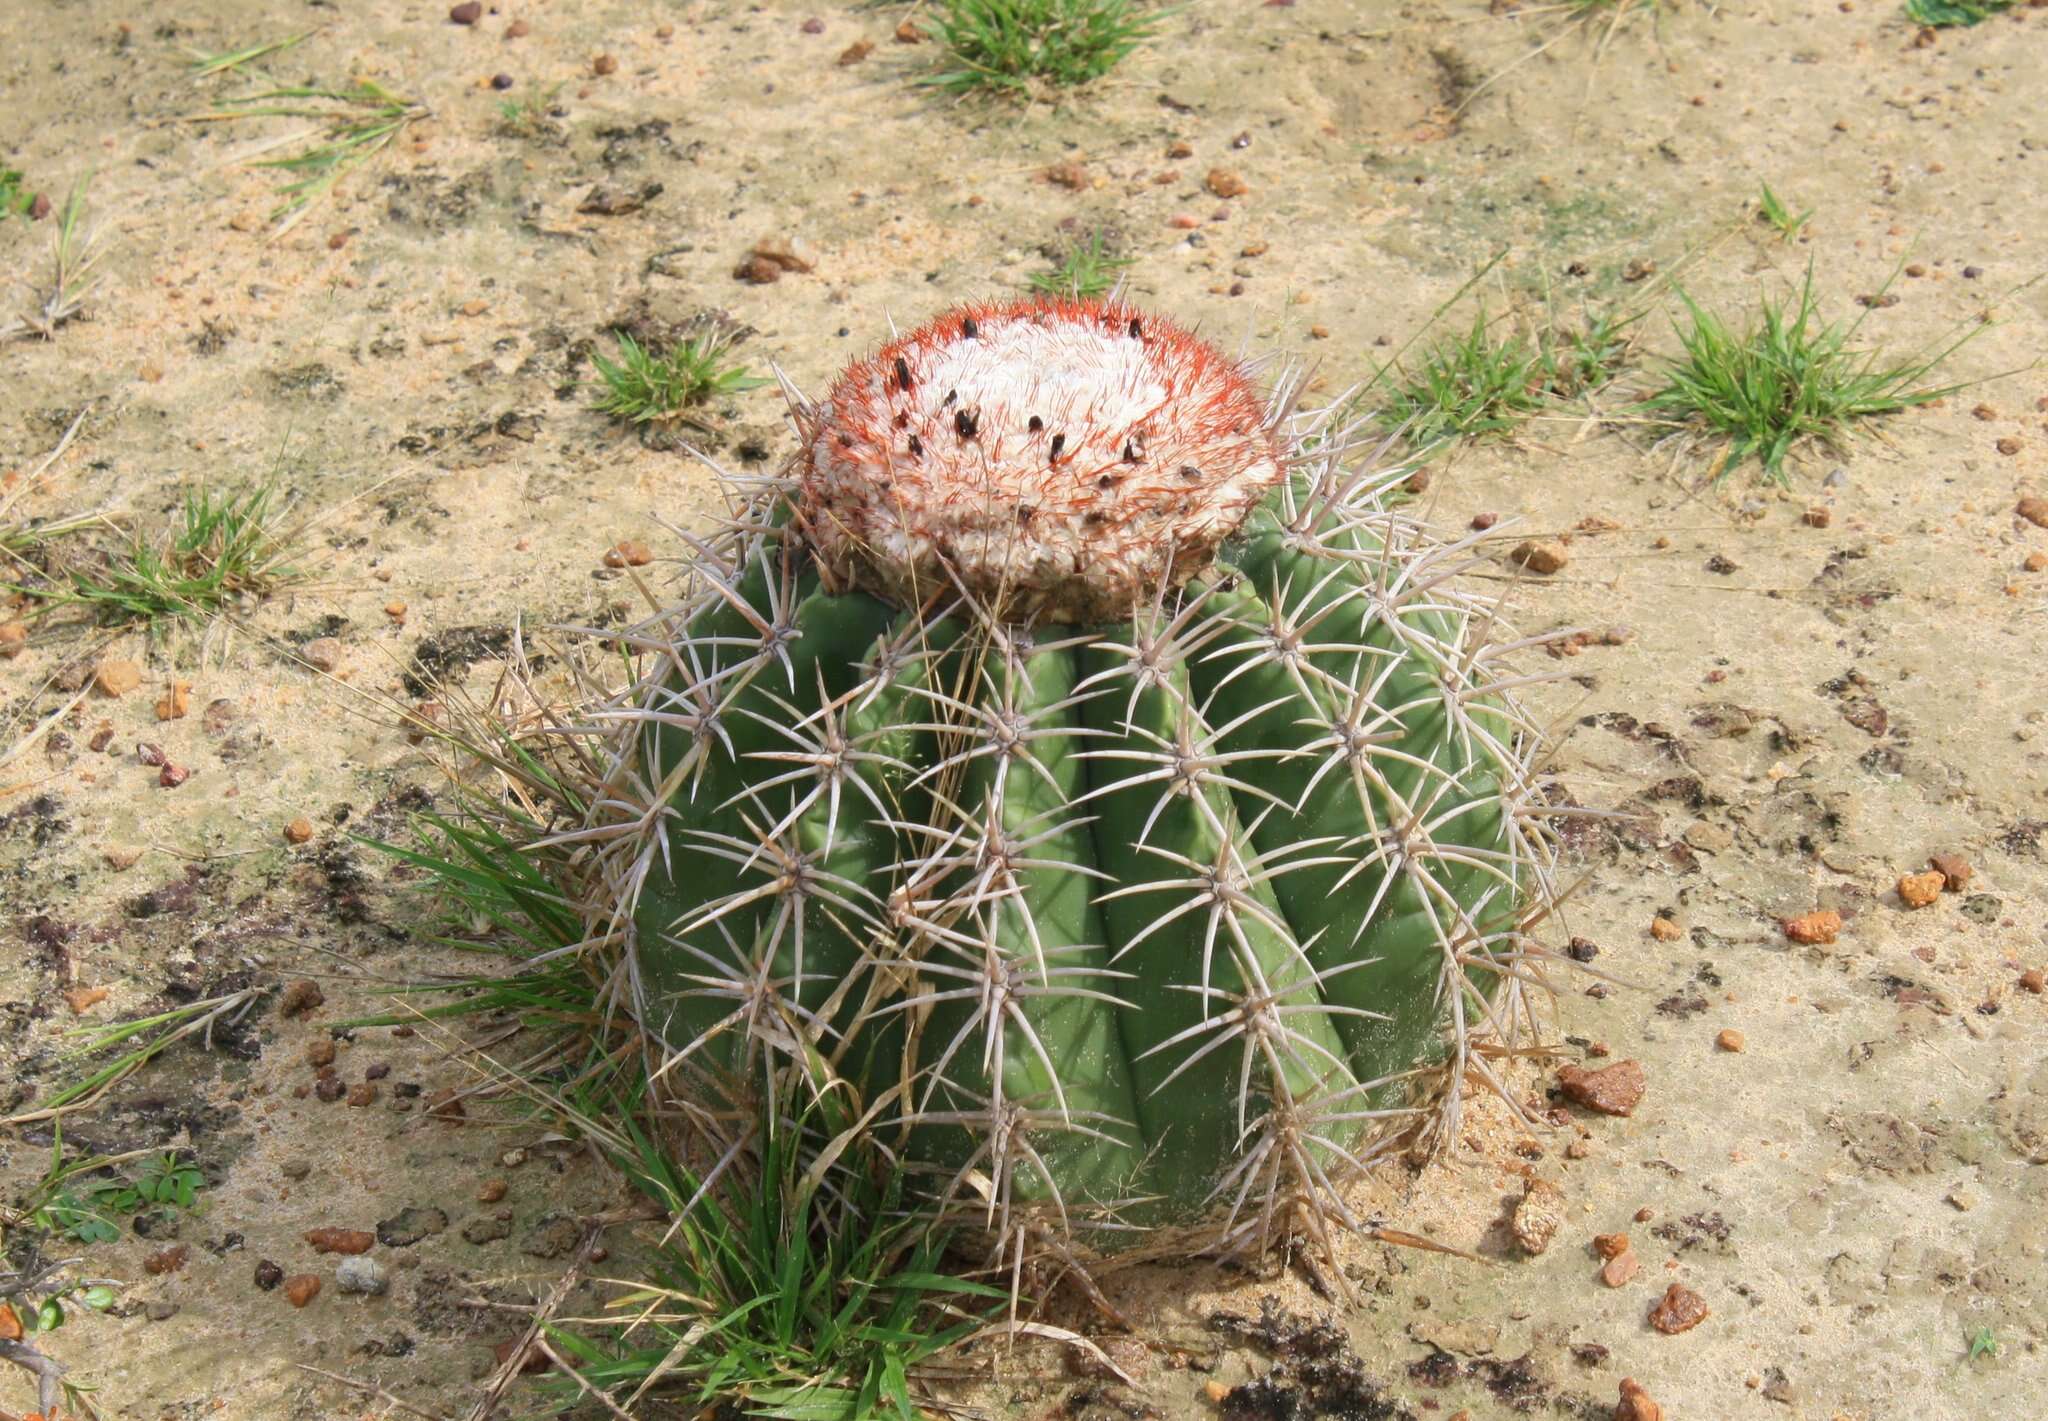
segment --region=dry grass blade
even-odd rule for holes
[[[188,122],[228,122],[267,117],[291,117],[317,120],[319,128],[295,141],[314,139],[285,157],[259,161],[255,166],[278,169],[292,177],[279,191],[283,200],[271,214],[274,238],[290,231],[340,180],[388,147],[408,125],[430,116],[426,106],[396,93],[369,79],[358,79],[352,87],[337,89],[306,85],[280,87],[229,101],[227,108],[189,116]]]
[[[263,989],[250,987],[129,1022],[84,1030],[85,1043],[68,1055],[73,1061],[145,1037],[149,1038],[28,1111],[0,1119],[0,1125],[15,1126],[48,1120],[96,1104],[112,1087],[136,1072],[171,1046],[196,1037],[209,1047],[215,1027],[237,1023],[263,995]]]
[[[0,340],[33,336],[52,341],[59,327],[76,318],[100,282],[93,271],[104,252],[100,242],[102,229],[84,227],[84,205],[89,176],[74,184],[64,204],[53,239],[52,271],[50,281],[28,310],[0,324]]]

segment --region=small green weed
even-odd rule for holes
[[[1986,1357],[1996,1358],[2000,1349],[2000,1344],[1993,1329],[1987,1325],[1976,1327],[1969,1338],[1967,1360],[1974,1362]]]
[[[1782,202],[1767,183],[1761,184],[1758,217],[1778,232],[1781,240],[1789,241],[1798,235],[1812,215],[1813,208],[1794,216]]]
[[[1455,440],[1500,433],[1542,406],[1544,384],[1543,351],[1525,332],[1517,331],[1502,339],[1492,335],[1482,306],[1465,334],[1436,342],[1392,388],[1379,416],[1388,426],[1401,428],[1412,447],[1429,448]]]
[[[1557,400],[1575,398],[1606,386],[1627,361],[1634,343],[1628,331],[1638,317],[1611,312],[1588,317],[1579,326],[1497,334],[1482,306],[1464,334],[1437,341],[1409,368],[1396,361],[1378,371],[1367,391],[1380,386],[1390,372],[1396,375],[1378,415],[1387,427],[1400,429],[1412,448],[1431,451],[1455,441],[1500,435]]]
[[[1104,235],[1098,231],[1092,234],[1087,244],[1073,246],[1061,262],[1049,271],[1031,274],[1028,283],[1030,290],[1053,295],[1090,298],[1102,295],[1112,289],[1118,278],[1118,273],[1134,264],[1135,259],[1114,254],[1106,247]]]
[[[36,1224],[83,1244],[111,1242],[122,1236],[121,1220],[149,1208],[164,1208],[191,1212],[205,1183],[201,1172],[172,1153],[147,1157],[130,1174],[79,1178],[77,1170],[70,1174],[76,1182],[64,1182],[31,1216]]]
[[[499,130],[510,136],[529,139],[544,137],[555,131],[553,108],[563,85],[558,83],[546,89],[530,88],[523,98],[502,100],[499,105]]]
[[[1128,0],[939,0],[936,15],[937,36],[947,49],[951,66],[921,82],[959,96],[977,91],[1025,97],[1043,88],[1073,87],[1100,78],[1152,36],[1170,11],[1139,12]]]
[[[162,539],[135,536],[128,547],[99,566],[70,569],[68,589],[9,586],[51,605],[81,608],[102,624],[151,623],[168,618],[211,616],[244,596],[263,596],[301,575],[290,563],[289,537],[276,527],[270,511],[274,488],[268,485],[243,495],[220,495],[204,488],[188,493],[178,524]]]
[[[281,200],[270,216],[280,237],[297,224],[316,202],[348,174],[388,147],[405,127],[430,113],[424,106],[369,79],[358,79],[350,88],[336,89],[306,85],[281,87],[226,101],[227,108],[191,116],[189,122],[228,122],[263,117],[309,118],[319,123],[318,140],[284,157],[260,161],[255,166],[276,169],[291,177],[279,190]]]
[[[2011,9],[2017,0],[1906,0],[1904,11],[1907,18],[1914,24],[1929,28],[1974,26],[1995,15]]]
[[[624,332],[617,333],[619,350],[616,362],[594,353],[591,357],[603,384],[595,408],[616,418],[641,423],[672,421],[682,417],[688,406],[766,385],[770,381],[750,375],[744,365],[726,359],[733,338],[727,331],[712,329],[659,353],[644,347]]]
[[[1679,291],[1691,324],[1677,331],[1685,354],[1667,363],[1667,385],[1650,395],[1641,407],[1673,424],[1693,426],[1728,441],[1720,473],[1754,455],[1771,481],[1787,482],[1783,467],[1787,455],[1804,440],[1838,443],[1857,421],[1924,405],[1964,386],[1930,386],[1923,383],[1936,367],[1982,328],[1975,324],[1947,343],[1898,360],[1886,360],[1876,351],[1852,347],[1864,316],[1846,324],[1822,322],[1817,311],[1810,264],[1798,292],[1781,300],[1764,299],[1758,318],[1741,333]]]
[[[0,167],[0,220],[17,215],[26,215],[34,205],[35,195],[23,188],[24,174],[18,170]]]

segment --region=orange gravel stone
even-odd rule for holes
[[[1640,1103],[1646,1091],[1646,1077],[1641,1063],[1634,1059],[1627,1059],[1598,1070],[1590,1070],[1568,1065],[1559,1070],[1557,1080],[1567,1099],[1599,1113],[1623,1117],[1631,1115]]]
[[[1696,1327],[1710,1315],[1710,1310],[1700,1295],[1681,1284],[1673,1283],[1651,1308],[1648,1317],[1652,1326],[1665,1335],[1676,1335]]]
[[[317,1252],[353,1255],[367,1252],[376,1243],[375,1234],[369,1231],[338,1228],[317,1228],[305,1232],[304,1239]]]
[[[1898,879],[1896,887],[1899,898],[1908,909],[1916,909],[1928,906],[1937,901],[1945,885],[1945,877],[1938,869],[1921,873],[1903,875]]]
[[[1820,910],[1796,917],[1783,920],[1781,925],[1785,936],[1793,942],[1811,945],[1833,943],[1842,929],[1841,915],[1835,910]]]

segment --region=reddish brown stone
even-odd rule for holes
[[[1820,910],[1797,917],[1783,920],[1782,929],[1787,938],[1794,942],[1809,945],[1833,943],[1841,931],[1842,923],[1841,915],[1833,910]]]
[[[328,1227],[309,1230],[303,1236],[316,1252],[324,1253],[359,1254],[367,1252],[376,1243],[375,1234],[371,1231]]]
[[[1663,1421],[1663,1410],[1633,1378],[1623,1378],[1619,1385],[1620,1399],[1613,1413],[1614,1421]]]
[[[1626,1059],[1604,1068],[1593,1070],[1567,1065],[1558,1073],[1558,1083],[1566,1097],[1576,1103],[1599,1113],[1623,1117],[1631,1115],[1640,1103],[1646,1091],[1646,1080],[1642,1064],[1634,1059]]]
[[[282,1284],[287,1299],[294,1308],[304,1308],[320,1293],[322,1282],[319,1276],[311,1274],[300,1274],[287,1277]]]
[[[1648,1316],[1651,1325],[1662,1334],[1675,1335],[1687,1331],[1698,1325],[1710,1315],[1710,1310],[1700,1295],[1681,1284],[1672,1283],[1664,1294],[1651,1308]]]

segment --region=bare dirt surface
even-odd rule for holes
[[[196,1214],[150,1217],[86,1265],[127,1284],[116,1316],[79,1318],[49,1343],[114,1418],[394,1415],[369,1385],[437,1417],[470,1414],[480,1378],[620,1186],[509,1103],[475,1102],[459,1124],[427,1115],[431,1092],[475,1081],[437,1030],[337,1029],[457,957],[431,944],[430,907],[354,836],[397,837],[441,782],[394,720],[442,675],[485,695],[514,626],[604,622],[640,596],[601,554],[622,537],[650,543],[658,587],[687,550],[655,520],[690,524],[713,500],[701,463],[591,412],[589,350],[619,326],[659,336],[710,310],[750,329],[739,352],[813,390],[885,332],[964,298],[1015,290],[1076,232],[1114,231],[1136,296],[1222,337],[1317,358],[1328,394],[1368,375],[1498,249],[1490,306],[1635,302],[1649,358],[1672,349],[1673,274],[1707,307],[1736,312],[1812,270],[1828,316],[1888,289],[1861,334],[1900,352],[1991,315],[1949,371],[1981,383],[1842,451],[1808,450],[1782,493],[1640,423],[1626,409],[1648,375],[1436,466],[1422,505],[1447,534],[1490,512],[1496,578],[1521,629],[1626,630],[1531,667],[1577,802],[1620,815],[1569,823],[1567,936],[1604,978],[1560,977],[1556,1054],[1523,1077],[1545,1131],[1481,1110],[1448,1159],[1379,1185],[1382,1224],[1488,1260],[1354,1239],[1341,1260],[1354,1303],[1318,1296],[1307,1274],[1152,1268],[1110,1282],[1137,1335],[1101,1338],[1136,1384],[1077,1376],[1027,1350],[971,1400],[997,1416],[1611,1416],[1629,1376],[1673,1419],[2030,1416],[2048,1390],[2048,784],[2048,572],[2024,570],[2048,537],[2014,508],[2048,489],[2047,285],[2010,293],[2048,268],[2048,9],[1919,40],[1885,0],[1602,12],[1574,27],[1564,7],[1192,5],[1098,89],[1059,108],[956,105],[913,87],[935,48],[894,38],[909,10],[537,0],[455,26],[439,3],[127,5],[81,0],[0,10],[0,159],[56,198],[86,173],[108,250],[86,320],[0,350],[0,468],[10,521],[97,512],[155,530],[191,488],[279,482],[302,520],[309,581],[212,623],[144,634],[39,624],[0,672],[0,747],[56,719],[0,770],[0,1106],[18,1113],[77,1075],[65,1034],[241,987],[316,981],[325,1003],[290,1017],[273,991],[241,1027],[172,1050],[65,1129],[73,1147],[189,1149],[208,1179]],[[304,120],[180,123],[259,79],[192,80],[187,55],[320,28],[266,67],[277,82],[375,77],[433,110],[273,240],[276,173],[253,167]],[[740,472],[788,452],[771,388],[721,401],[688,436]],[[350,1297],[302,1235],[325,1225],[375,1231],[389,1292]],[[1625,1118],[1556,1095],[1557,1066],[1640,1061],[1646,1092]],[[0,268],[22,288],[42,278],[51,221],[0,220]],[[754,286],[733,272],[764,237],[809,243],[816,269]],[[17,1196],[48,1163],[48,1123],[0,1132],[0,1168]],[[1909,909],[1894,886],[1938,852],[1965,858],[1970,882]],[[1750,215],[1760,180],[1815,218],[1786,244]],[[516,98],[562,86],[531,132],[502,126],[497,73]],[[1650,1317],[1673,1283],[1705,1303],[1704,1321],[1667,1334]],[[255,1281],[261,1260],[324,1282],[303,1309]],[[1506,558],[1525,537],[1559,539],[1568,561],[1536,576]],[[138,661],[143,684],[112,699],[87,682],[106,657]],[[307,1051],[333,1040],[345,1096],[324,1101]],[[1620,1232],[1637,1266],[1611,1288],[1593,1238]],[[1794,942],[1783,920],[1837,911],[1832,941]],[[136,755],[143,741],[191,773],[174,789]],[[155,702],[189,680],[190,713],[159,722]],[[6,1376],[0,1409],[28,1410],[26,1379]]]

